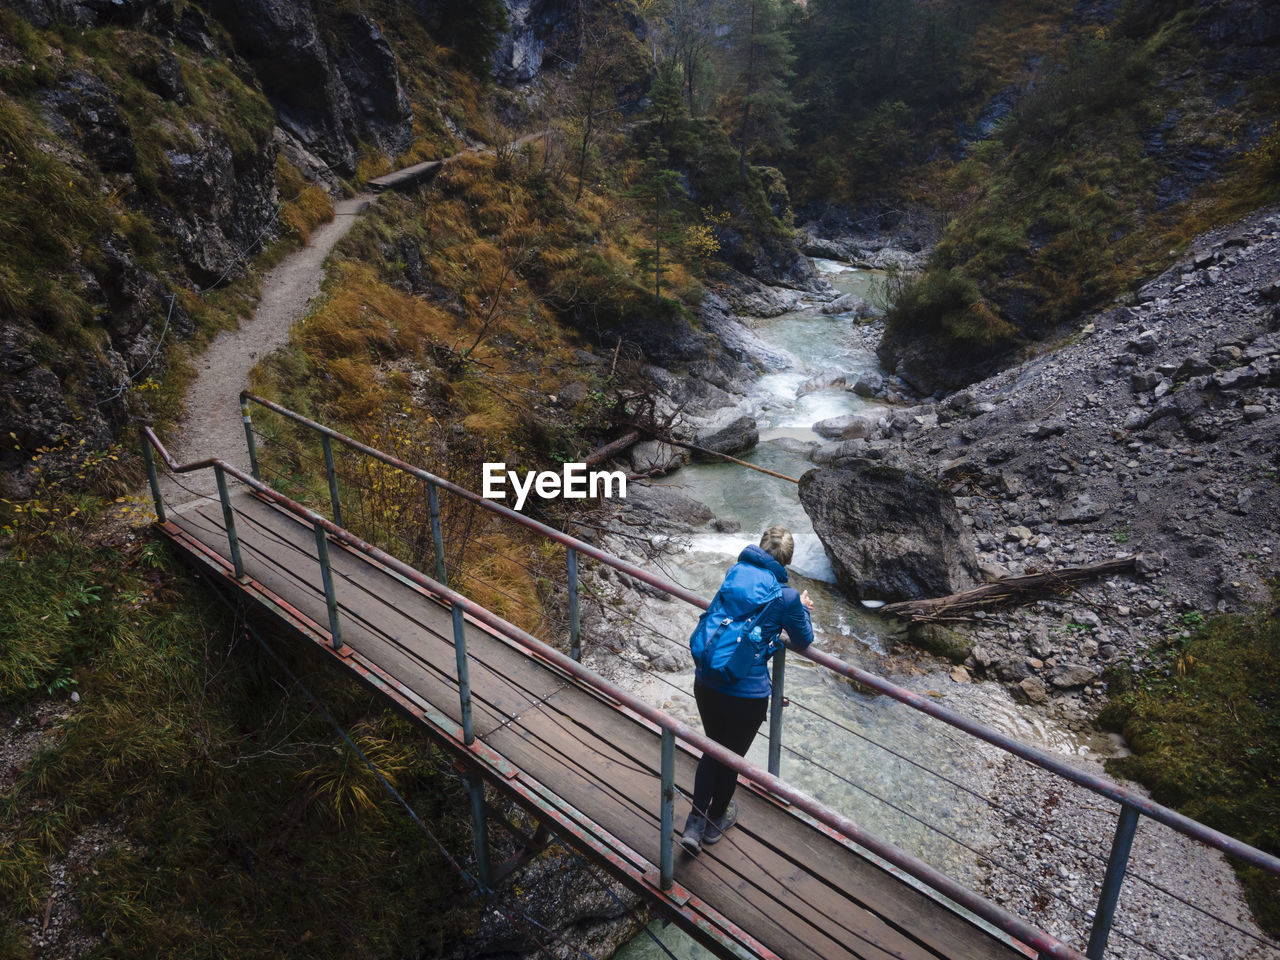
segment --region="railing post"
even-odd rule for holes
[[[427,485],[431,527],[436,567],[436,580],[443,585],[448,586],[441,530],[438,497],[436,485],[428,480]]]
[[[464,742],[467,746],[472,744],[474,740],[466,648],[465,625],[462,608],[455,602],[452,606],[452,614],[453,630]]]
[[[150,487],[154,502],[158,522],[165,523],[166,517],[153,450],[150,442],[144,433],[142,440],[143,454],[147,470]]]
[[[483,785],[482,777],[475,770],[468,770],[464,774],[470,796],[473,818],[473,832],[474,850],[477,861],[480,886],[486,892],[492,889],[492,880]]]
[[[324,528],[316,524],[314,530],[330,628],[332,645],[335,650],[340,649],[342,645],[338,606],[335,594],[326,534]]]
[[[251,475],[257,480],[261,480],[256,447],[256,438],[254,433],[247,399],[242,398],[241,403],[242,420],[244,427],[250,464]]]
[[[214,465],[215,476],[224,518],[229,543],[235,578],[239,580],[244,580],[244,570],[241,551],[235,527],[234,512],[231,507],[224,469],[220,466]]]
[[[1086,953],[1089,960],[1102,960],[1105,950],[1139,817],[1138,808],[1126,803],[1121,806],[1119,818],[1104,876],[1104,880]]]
[[[660,889],[669,891],[673,884],[674,856],[674,798],[675,794],[674,775],[674,736],[672,730],[664,726],[662,730],[661,752],[660,869]]]
[[[579,662],[581,658],[578,567],[577,552],[575,548],[568,547],[567,552],[570,628],[570,650],[572,659]]]
[[[772,682],[769,723],[768,772],[775,777],[779,776],[782,739],[782,711],[784,703],[785,659],[787,649],[783,646],[773,655]]]
[[[341,507],[331,440],[327,434],[322,434],[322,445],[325,463],[334,523],[338,526],[342,526]]]

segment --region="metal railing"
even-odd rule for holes
[[[580,540],[265,399],[246,392],[240,396],[253,476],[214,459],[181,466],[174,462],[151,431],[145,430],[144,452],[161,522],[165,518],[151,448],[158,449],[171,470],[183,472],[212,467],[216,471],[236,576],[244,575],[224,480],[228,473],[269,499],[314,524],[318,547],[328,535],[366,554],[451,603],[466,743],[472,742],[463,617],[468,615],[556,663],[576,678],[611,697],[657,725],[663,733],[661,881],[664,890],[672,883],[672,834],[674,738],[678,738],[736,771],[741,777],[782,798],[1008,934],[1037,949],[1042,957],[1103,958],[1138,821],[1144,815],[1189,837],[1278,876],[1280,859],[1198,822],[1104,778],[1079,770],[1057,757],[1023,743],[874,674],[849,665],[812,647],[798,653],[819,665],[1119,804],[1119,815],[1085,955],[1079,953],[1019,917],[979,897],[924,862],[896,848],[779,780],[785,654],[781,652],[774,659],[767,774],[678,721],[596,676],[577,662],[582,645],[578,604],[578,554],[582,554],[703,610],[709,603],[696,594]],[[448,588],[439,520],[438,490],[443,490],[565,546],[569,597],[571,658],[561,653]],[[427,484],[437,579],[431,579],[340,526],[341,510],[332,447],[333,440],[415,477]],[[260,479],[256,445],[249,408],[253,402],[321,435],[334,520],[330,521],[272,489]],[[341,636],[330,576],[322,571],[335,645]],[[321,547],[320,564],[327,569],[327,549]]]

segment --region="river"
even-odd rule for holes
[[[967,791],[981,792],[994,750],[888,698],[865,695],[805,659],[788,656],[781,776],[877,834],[964,881],[977,882],[982,866],[970,847],[981,851],[988,840],[989,805]],[[883,621],[846,600],[835,585],[832,568],[791,483],[727,463],[695,463],[662,481],[707,504],[719,517],[739,522],[742,534],[698,534],[670,571],[680,582],[709,598],[739,551],[773,523],[786,524],[796,539],[791,585],[812,593],[817,645],[840,658],[881,674],[894,670],[885,657],[891,639]],[[796,478],[813,465],[793,441],[819,441],[812,424],[826,418],[866,410],[876,405],[839,386],[797,396],[797,388],[815,374],[836,367],[852,385],[861,373],[879,369],[867,330],[857,330],[848,315],[824,316],[813,305],[756,324],[758,336],[795,358],[790,368],[766,374],[752,386],[748,402],[760,428],[761,443],[742,459]],[[892,678],[1020,739],[1058,752],[1081,754],[1105,748],[1018,706],[998,683],[957,684],[942,669],[910,669]],[[697,726],[690,670],[642,682],[640,693]],[[816,260],[817,269],[841,291],[874,299],[874,274],[832,261]],[[678,958],[713,956],[673,926],[651,928]],[[648,960],[667,956],[647,935],[640,934],[615,955],[623,960]],[[747,756],[760,767],[766,765],[767,725]]]

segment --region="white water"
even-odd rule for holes
[[[977,859],[968,849],[926,825],[930,824],[980,850],[984,848],[987,805],[947,780],[981,792],[992,749],[941,723],[885,697],[869,696],[803,658],[788,656],[785,690],[792,703],[784,712],[782,777],[872,831],[963,881],[977,877]],[[885,673],[885,622],[848,602],[835,586],[832,568],[791,483],[734,465],[695,463],[662,481],[707,504],[718,517],[739,521],[742,534],[698,534],[673,571],[687,587],[710,597],[740,550],[772,524],[788,525],[796,540],[791,584],[813,595],[815,632],[820,648],[873,672]],[[758,324],[755,333],[794,356],[793,368],[768,374],[755,383],[751,394],[762,442],[742,459],[795,478],[813,466],[804,453],[787,452],[778,439],[821,440],[811,429],[818,420],[873,408],[871,403],[838,386],[796,398],[797,387],[816,373],[833,367],[845,372],[849,385],[863,372],[878,369],[875,357],[854,334],[849,316],[824,317],[814,309],[804,309]],[[958,685],[941,670],[892,679],[1020,739],[1058,752],[1084,754],[1097,746],[1035,714],[1021,710],[998,684]],[[664,677],[683,691],[677,694],[666,681],[649,680],[639,693],[696,726],[691,671]],[[869,296],[872,274],[833,261],[817,260],[816,265],[839,290]],[[656,924],[651,929],[680,959],[712,957],[676,927]],[[623,960],[649,960],[667,955],[643,933],[615,954]],[[766,765],[767,725],[747,756],[759,766]]]

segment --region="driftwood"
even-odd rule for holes
[[[1135,570],[1136,558],[1132,556],[1089,565],[1066,567],[1047,572],[1004,578],[984,584],[972,589],[937,598],[904,601],[888,604],[878,610],[880,614],[910,620],[933,620],[1008,601],[1025,601],[1083,580]]]

